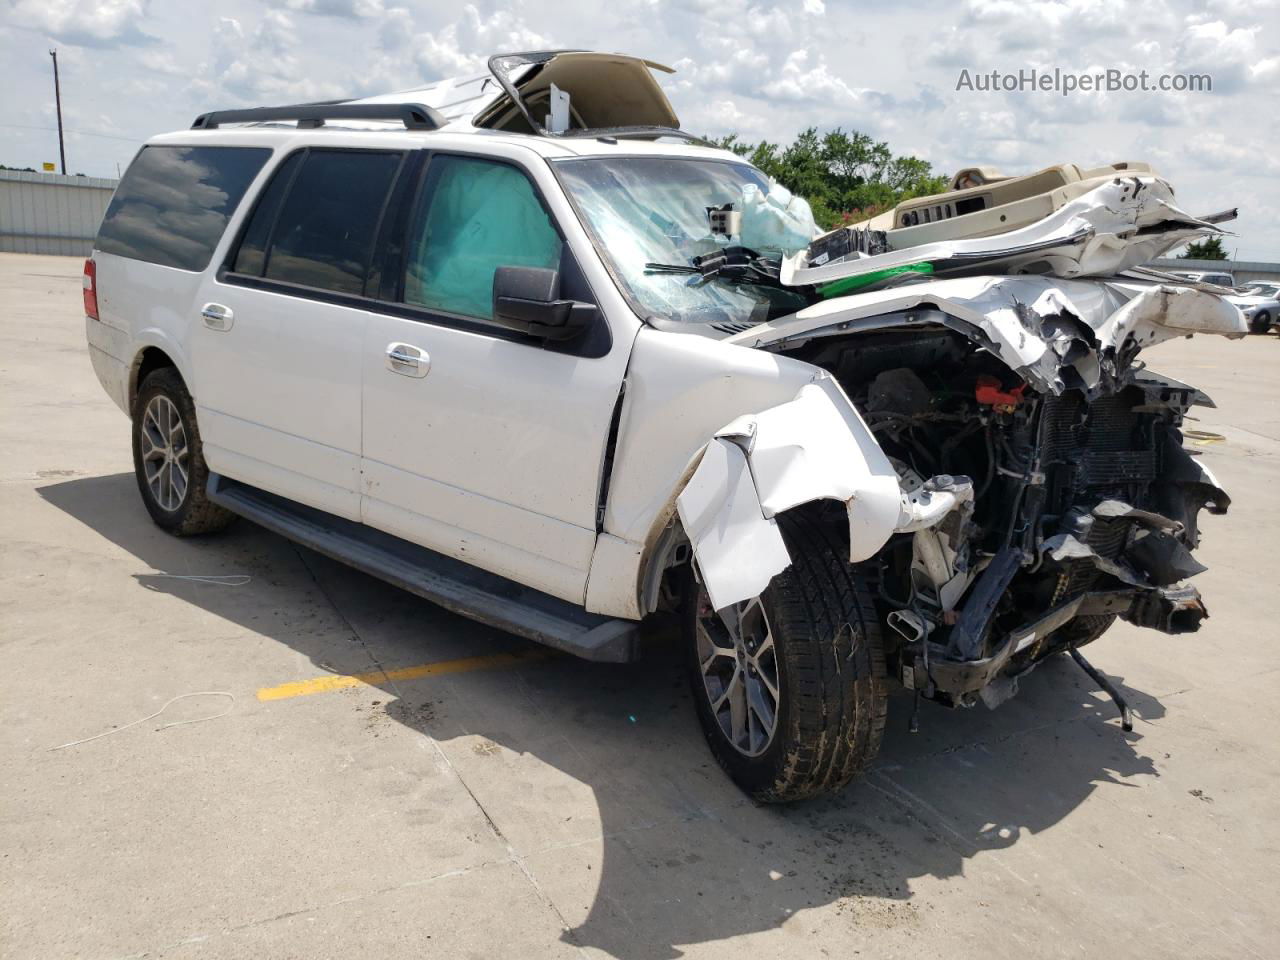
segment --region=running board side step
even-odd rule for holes
[[[570,603],[383,532],[212,473],[208,483],[209,498],[222,507],[292,541],[430,601],[461,615],[591,661],[628,662],[638,659],[640,651],[640,623],[593,614]]]

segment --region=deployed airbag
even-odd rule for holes
[[[743,188],[740,245],[759,252],[775,252],[788,255],[805,249],[819,231],[808,203],[804,198],[796,196],[780,184],[771,181],[767,194],[754,184],[748,184]]]
[[[426,221],[411,247],[405,285],[405,301],[487,320],[492,317],[493,274],[498,266],[523,266],[559,269],[562,243],[526,177],[514,167],[491,161],[444,155],[433,160],[423,192],[423,203],[429,203]]]

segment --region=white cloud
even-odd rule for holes
[[[778,74],[768,80],[758,88],[760,94],[765,97],[776,98],[794,103],[817,102],[847,106],[857,102],[859,93],[829,68],[824,57],[819,56],[811,66],[808,50],[794,50],[787,56]]]
[[[153,38],[142,31],[140,26],[148,11],[148,0],[16,0],[11,7],[14,23],[43,33],[61,42],[85,47],[106,47],[152,42]]]
[[[383,0],[283,0],[283,6],[294,12],[355,19],[367,18],[377,16],[384,12]]]
[[[137,62],[144,67],[147,73],[170,77],[186,76],[189,68],[179,63],[171,51],[157,48],[150,48],[138,54]]]
[[[1106,0],[962,0],[958,3],[856,5],[812,0],[616,0],[604,6],[597,0],[462,0],[454,5],[393,0],[165,0],[0,0],[8,3],[0,38],[12,124],[51,125],[45,36],[58,45],[68,130],[142,138],[163,130],[185,128],[196,114],[217,107],[363,95],[409,88],[439,77],[480,72],[492,52],[560,47],[623,51],[674,65],[678,74],[658,76],[688,130],[717,136],[736,131],[745,139],[786,142],[807,126],[863,131],[949,171],[962,164],[991,163],[1019,173],[1070,160],[1088,165],[1119,160],[1149,160],[1175,183],[1181,203],[1200,212],[1239,204],[1241,254],[1274,259],[1280,247],[1280,220],[1261,212],[1280,208],[1275,165],[1256,131],[1280,92],[1280,54],[1267,30],[1276,20],[1277,0],[1219,0],[1207,15],[1198,0],[1153,0],[1138,6]],[[1029,66],[1079,71],[1111,68],[1212,73],[1213,93],[980,93],[955,90],[958,71],[1014,71]],[[112,175],[137,147],[129,142],[77,137],[68,162],[87,173]],[[49,157],[47,133],[5,130],[0,162],[27,167]],[[98,47],[90,55],[73,45]]]
[[[268,10],[258,21],[247,25],[232,17],[221,17],[213,27],[209,56],[197,69],[191,83],[192,90],[207,99],[206,106],[221,106],[226,99],[253,105],[340,97],[345,91],[330,75],[312,73],[302,67],[302,62],[297,53],[299,38],[293,20],[281,10]]]
[[[1078,46],[1082,38],[1126,36],[1143,32],[1144,24],[1159,16],[1163,4],[1154,3],[1141,13],[1113,0],[967,0],[963,9],[963,21],[987,31],[991,42],[1004,51],[1043,48]]]
[[[1253,80],[1252,68],[1264,59],[1265,55],[1258,42],[1262,26],[1230,27],[1221,20],[1204,20],[1197,16],[1188,19],[1185,31],[1179,39],[1174,55],[1175,67],[1182,72],[1209,73],[1213,78],[1215,92],[1228,94]],[[1270,53],[1273,48],[1269,46],[1265,53]]]
[[[1273,85],[1280,76],[1280,57],[1273,56],[1259,61],[1250,66],[1250,77],[1252,81]]]
[[[486,13],[474,4],[465,4],[458,19],[441,30],[429,30],[414,36],[414,59],[422,79],[431,80],[484,71],[487,58],[495,52],[545,49],[556,47],[549,38],[529,28],[517,13],[505,8]]]
[[[1231,137],[1221,132],[1210,132],[1191,137],[1175,146],[1152,146],[1151,154],[1166,164],[1192,164],[1209,175],[1236,183],[1244,196],[1241,202],[1254,192],[1252,185],[1245,186],[1244,178],[1280,177],[1280,159],[1267,151],[1257,149],[1257,144],[1246,138]]]

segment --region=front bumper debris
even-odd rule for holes
[[[940,692],[956,702],[969,701],[1000,675],[1015,655],[1031,650],[1028,665],[1033,666],[1049,650],[1032,650],[1038,644],[1043,645],[1055,631],[1077,617],[1094,616],[1118,616],[1142,627],[1150,627],[1172,634],[1194,632],[1209,614],[1195,587],[1181,585],[1091,592],[1059,605],[1040,617],[1009,633],[993,653],[987,656],[968,656],[953,643],[944,645],[926,641],[902,678],[905,687],[932,696]],[[972,594],[980,595],[980,583]]]

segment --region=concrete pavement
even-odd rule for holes
[[[920,734],[906,733],[908,702],[896,702],[876,769],[836,799],[784,808],[752,807],[721,774],[704,747],[678,665],[657,656],[635,666],[593,665],[558,656],[443,611],[242,522],[223,535],[177,541],[149,523],[131,475],[128,423],[93,379],[83,343],[78,259],[0,255],[0,957],[105,957],[605,957],[1049,957],[1116,956],[1275,957],[1280,939],[1280,778],[1276,545],[1280,540],[1280,336],[1169,342],[1146,355],[1152,367],[1203,387],[1219,408],[1197,411],[1201,453],[1236,500],[1227,518],[1204,517],[1203,590],[1212,616],[1199,635],[1172,638],[1120,624],[1090,650],[1091,659],[1127,693],[1139,717],[1133,734],[1122,733],[1113,707],[1068,660],[1043,665],[999,711],[922,709]],[[234,695],[186,697],[155,719],[71,748],[49,749],[144,718],[178,695],[209,691]]]

